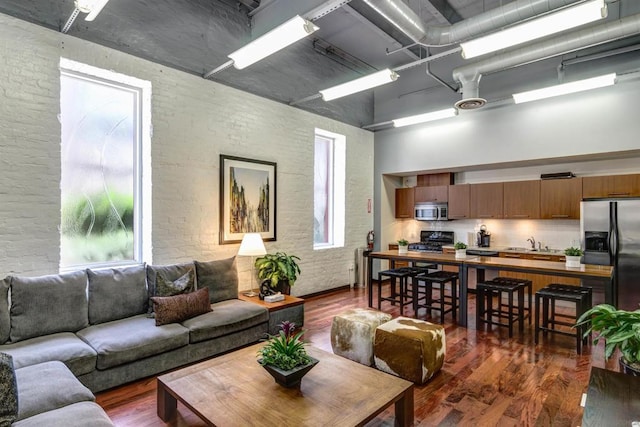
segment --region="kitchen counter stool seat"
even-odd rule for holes
[[[525,292],[529,293],[529,305],[531,302],[531,281],[504,277],[496,277],[498,278],[476,284],[477,297],[476,320],[476,327],[480,330],[485,330],[485,326],[492,325],[508,328],[509,338],[513,338],[513,325],[517,320],[520,334],[524,332],[524,321],[525,317],[530,316],[530,305],[528,310],[525,304]],[[497,297],[497,306],[494,310],[493,303],[493,297]],[[502,303],[502,298],[505,293],[507,294],[507,303]],[[517,306],[514,302],[514,296],[517,296]],[[502,319],[506,319],[506,323],[501,322]]]
[[[388,301],[395,305],[395,304],[399,304],[401,317],[404,313],[404,308],[405,306],[413,303],[412,297],[408,292],[408,280],[414,275],[410,267],[399,268],[379,271],[377,280],[378,288],[378,303],[377,307],[380,311],[382,301]],[[387,297],[382,295],[382,285],[384,276],[390,278],[390,293]],[[399,290],[396,292],[396,279],[399,285]]]
[[[584,333],[588,330],[589,325],[582,325],[571,330],[571,331],[559,329],[558,326],[573,327],[577,319],[592,306],[592,288],[562,284],[550,284],[545,287],[537,291],[535,295],[536,302],[535,325],[535,343],[538,344],[540,331],[543,331],[543,336],[547,336],[548,332],[575,337],[577,354],[582,354],[582,346],[588,344],[588,337],[584,337]],[[575,304],[575,315],[559,313],[556,309],[556,301],[570,302]],[[540,309],[542,309],[542,319],[540,319]]]
[[[413,289],[414,312],[417,317],[419,308],[426,308],[430,314],[434,309],[440,312],[440,323],[444,324],[444,316],[451,311],[453,320],[456,321],[456,316],[458,304],[458,293],[457,289],[458,283],[458,274],[454,272],[440,271],[436,271],[428,274],[416,276],[416,284]],[[433,294],[434,289],[439,290],[439,297],[434,299]],[[450,293],[447,294],[445,285],[450,282]]]

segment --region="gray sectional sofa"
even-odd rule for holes
[[[269,315],[268,310],[256,304],[239,300],[235,258],[206,262],[194,262],[164,266],[141,266],[116,269],[90,270],[31,278],[10,276],[0,282],[0,352],[11,355],[17,373],[28,367],[52,361],[63,362],[79,381],[92,391],[96,392],[226,352],[257,341],[267,335]],[[158,285],[179,281],[194,274],[195,289],[208,288],[211,311],[183,321],[156,326],[156,319],[150,316],[150,296],[157,294]]]

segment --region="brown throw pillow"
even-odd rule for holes
[[[179,322],[189,319],[198,315],[212,311],[209,300],[209,288],[204,288],[194,292],[168,297],[151,297],[153,303],[155,314],[156,326],[160,326],[165,324]]]

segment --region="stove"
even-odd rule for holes
[[[454,232],[446,231],[429,231],[423,230],[420,234],[420,242],[412,243],[408,244],[408,250],[418,252],[442,253],[442,246],[447,245],[454,245]]]

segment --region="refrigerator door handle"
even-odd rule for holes
[[[617,211],[617,203],[613,202],[611,205],[610,226],[609,235],[609,252],[611,257],[611,261],[614,261],[618,255],[619,250],[618,243],[618,234]]]

